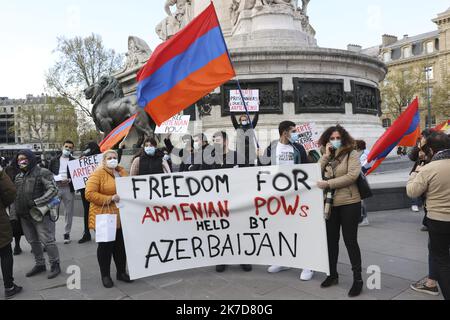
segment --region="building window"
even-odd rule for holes
[[[386,52],[383,54],[383,58],[384,62],[390,62],[391,60],[391,52],[389,51],[390,52]]]
[[[432,66],[425,68],[425,72],[426,80],[433,80],[434,78],[434,71]]]
[[[389,118],[385,119],[382,120],[383,128],[387,128],[391,127],[391,119],[387,119]]]
[[[14,107],[11,107],[10,110],[11,113],[14,113]]]
[[[403,58],[410,58],[412,54],[412,50],[411,46],[407,46],[409,47],[404,47],[402,50],[403,54]]]
[[[426,53],[430,54],[434,52],[434,42],[432,41],[430,41],[426,43]]]

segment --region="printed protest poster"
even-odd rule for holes
[[[242,90],[243,95],[249,112],[259,112],[260,103],[259,96],[259,90]],[[230,109],[230,112],[242,113],[246,111],[239,90],[230,90],[230,101],[229,105]]]
[[[68,165],[69,167],[70,174],[75,191],[86,188],[86,183],[91,174],[96,170],[99,165],[101,165],[103,158],[103,154],[95,155],[81,159],[70,161]]]
[[[306,268],[325,273],[329,272],[323,193],[315,184],[321,179],[320,165],[316,164],[258,167],[119,178],[116,179],[117,192],[121,199],[120,214],[131,278],[136,279],[181,270],[225,264],[282,265],[297,268]]]
[[[183,134],[188,132],[188,128],[190,120],[190,115],[185,116],[183,115],[176,115],[170,119],[164,122],[163,122],[161,126],[157,126],[155,132],[157,134]]]
[[[311,151],[312,150],[319,150],[320,146],[318,142],[320,138],[320,134],[317,128],[315,123],[304,123],[306,124],[297,125],[297,131],[300,135],[300,137],[298,141],[297,142],[303,146],[307,152]]]

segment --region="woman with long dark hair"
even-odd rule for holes
[[[338,263],[340,233],[341,227],[344,240],[350,259],[352,267],[354,280],[353,285],[349,293],[349,297],[355,297],[360,295],[363,286],[361,254],[357,239],[358,228],[361,212],[361,198],[357,185],[357,181],[361,171],[361,166],[358,153],[355,149],[355,141],[342,126],[338,125],[329,128],[323,133],[319,141],[322,148],[322,156],[319,162],[321,165],[324,181],[318,181],[318,187],[324,190],[329,196],[326,203],[330,205],[330,212],[326,212],[327,218],[326,226],[327,230],[330,271],[330,275],[321,285],[322,289],[338,284],[337,261]]]

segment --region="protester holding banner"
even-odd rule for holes
[[[17,195],[15,203],[16,214],[20,217],[24,234],[32,249],[36,264],[31,271],[26,274],[26,277],[31,277],[37,275],[46,271],[46,265],[42,245],[44,245],[50,260],[51,267],[51,271],[47,278],[51,279],[55,278],[61,273],[59,253],[56,243],[55,236],[55,222],[50,218],[49,214],[44,215],[41,221],[37,221],[30,213],[33,208],[45,208],[58,194],[58,189],[54,180],[53,175],[48,169],[37,167],[37,160],[35,154],[29,150],[22,150],[18,154],[14,163],[22,171],[16,176],[15,183],[17,190]]]
[[[103,214],[112,214],[117,215],[117,228],[115,241],[98,243],[97,256],[101,272],[102,282],[105,288],[112,288],[114,285],[110,275],[110,270],[111,258],[114,257],[117,271],[117,280],[129,283],[132,282],[126,271],[126,256],[124,243],[120,220],[119,210],[115,204],[120,203],[120,198],[116,192],[116,183],[115,178],[129,176],[124,168],[118,165],[118,155],[116,151],[110,150],[103,153],[103,163],[91,176],[88,181],[86,187],[86,199],[90,202],[89,221],[89,228],[98,231],[96,228],[96,216]]]
[[[450,300],[450,255],[449,251],[450,243],[450,212],[449,208],[450,198],[450,178],[448,174],[450,171],[450,139],[444,132],[434,132],[426,140],[426,144],[421,147],[431,162],[423,166],[418,166],[415,171],[411,175],[407,185],[407,194],[411,197],[419,197],[425,194],[427,209],[427,220],[429,231],[431,256],[436,260],[438,273],[437,276],[439,285],[446,300]]]
[[[133,161],[131,166],[130,175],[133,176],[155,174],[170,173],[171,171],[168,162],[164,159],[164,155],[163,151],[157,148],[157,141],[153,138],[147,138],[144,142],[144,146],[143,148]]]
[[[361,214],[361,199],[358,187],[356,182],[361,173],[361,166],[358,153],[355,149],[355,141],[342,126],[338,125],[329,128],[323,133],[319,141],[322,148],[322,157],[320,163],[325,181],[318,181],[318,187],[326,191],[331,190],[334,195],[332,202],[332,208],[326,223],[327,229],[330,270],[330,276],[320,285],[325,288],[338,284],[337,261],[338,263],[340,231],[341,226],[345,244],[350,258],[352,267],[354,280],[353,285],[349,293],[349,297],[355,297],[361,294],[363,285],[361,254],[357,238],[359,221]]]
[[[81,197],[83,205],[84,213],[84,232],[82,238],[80,239],[78,243],[81,244],[91,241],[91,236],[89,228],[89,208],[90,204],[85,195],[85,188],[79,190],[80,192]],[[92,141],[87,144],[85,149],[82,153],[82,158],[93,156],[101,153],[100,148],[98,145],[95,141]]]
[[[279,140],[273,141],[259,158],[260,165],[285,165],[304,164],[309,163],[309,160],[306,151],[302,145],[295,142],[299,140],[299,134],[297,131],[295,122],[289,121],[284,121],[279,124],[279,134],[280,136]],[[305,268],[301,274],[300,279],[304,281],[308,281],[312,279],[314,272]],[[290,269],[286,267],[273,265],[268,268],[268,273],[276,273]]]
[[[193,162],[193,158],[194,144],[193,139],[191,135],[183,135],[182,140],[183,147],[182,149],[174,147],[170,139],[170,134],[169,137],[164,140],[168,153],[176,156],[182,159],[178,171],[183,172],[189,171],[189,167]]]
[[[231,115],[232,124],[236,131],[236,150],[241,158],[243,159],[243,164],[240,163],[241,167],[246,167],[255,165],[256,156],[255,135],[255,129],[258,123],[259,118],[259,114],[256,113],[252,121],[249,118],[246,114],[241,115],[238,122],[234,114]]]
[[[216,132],[213,136],[213,140],[215,148],[215,160],[214,169],[229,169],[234,168],[238,166],[237,157],[237,153],[234,151],[229,149],[229,143],[227,134],[223,131],[219,131],[221,132]],[[252,265],[242,264],[241,267],[246,273],[252,271]],[[220,273],[225,271],[227,265],[216,265],[216,272]]]
[[[64,206],[65,214],[65,224],[64,243],[67,244],[71,243],[70,236],[74,211],[74,188],[70,177],[68,165],[69,161],[76,160],[72,155],[75,146],[73,142],[69,140],[64,142],[62,152],[50,161],[49,169],[55,176],[59,192],[59,197]]]

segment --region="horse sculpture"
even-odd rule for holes
[[[94,122],[98,130],[103,132],[106,137],[111,131],[133,115],[138,114],[135,121],[134,126],[139,137],[138,141],[136,145],[138,148],[143,142],[146,137],[152,137],[156,125],[146,112],[138,106],[136,96],[131,96],[125,97],[120,84],[114,77],[108,76],[102,76],[99,81],[84,90],[85,98],[93,103],[92,113]]]

